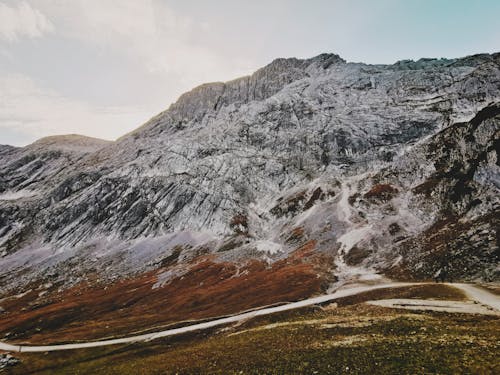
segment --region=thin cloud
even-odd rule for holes
[[[250,72],[249,67],[255,67],[254,63],[238,58],[223,48],[216,50],[198,41],[199,36],[210,31],[210,24],[206,22],[199,22],[188,16],[179,14],[163,1],[153,0],[109,0],[105,1],[85,0],[73,0],[70,6],[59,6],[47,0],[40,0],[40,7],[53,18],[60,35],[99,49],[109,49],[119,52],[129,61],[134,61],[148,73],[158,75],[169,81],[172,77],[185,83],[184,89],[189,89],[194,85],[216,80],[228,80]]]
[[[0,123],[0,143],[22,144],[39,136],[74,132],[106,138],[116,138],[138,126],[146,119],[165,109],[183,93],[202,83],[228,80],[248,74],[277,57],[310,57],[323,52],[339,53],[346,60],[373,63],[392,63],[399,59],[437,56],[458,57],[473,53],[497,51],[498,23],[494,17],[499,3],[494,0],[487,1],[480,7],[464,2],[446,0],[437,5],[431,0],[408,3],[394,0],[365,1],[316,0],[311,3],[298,0],[247,1],[243,0],[191,1],[147,0],[0,0]]]
[[[232,79],[251,72],[254,64],[206,45],[198,40],[199,35],[210,32],[210,24],[206,22],[197,22],[188,16],[181,15],[161,0],[74,0],[69,3],[44,0],[33,0],[31,5],[50,17],[50,29],[58,31],[34,44],[20,42],[17,49],[5,49],[6,54],[15,51],[9,67],[2,72],[0,63],[0,134],[16,131],[7,141],[20,145],[46,135],[70,133],[78,133],[101,138],[114,139],[132,130],[157,113],[163,110],[183,92],[208,81]],[[106,62],[104,58],[102,69],[97,75],[109,70],[111,78],[106,82],[110,87],[102,87],[112,95],[107,99],[81,88],[93,83],[80,78],[78,71],[86,72],[86,59],[88,55],[114,57]],[[56,45],[66,48],[65,40],[90,52],[81,59],[61,55],[61,60],[53,61],[45,55]],[[130,91],[129,97],[134,97],[133,101],[121,93],[118,100],[111,87],[122,83],[114,81],[114,68],[129,73]],[[61,65],[64,69],[70,67],[75,72],[63,82],[41,75],[33,76],[32,72],[39,74],[44,70],[52,70]],[[17,58],[30,57],[30,53],[19,54],[28,48],[42,54],[37,59],[37,68],[26,67],[26,59],[16,62]],[[20,37],[18,32],[15,37],[9,34],[10,39]],[[48,45],[47,51],[39,47]]]
[[[27,76],[16,74],[0,76],[0,135],[4,131],[13,130],[24,136],[16,142],[17,145],[23,145],[45,136],[57,134],[82,133],[83,128],[86,135],[102,138],[113,139],[135,128],[139,124],[147,120],[150,114],[142,108],[124,107],[97,107],[84,102],[65,98],[52,90],[42,87]]]
[[[0,39],[10,42],[15,41],[23,37],[34,38],[43,36],[43,35],[54,31],[54,26],[46,16],[38,10],[34,8],[29,4],[24,1],[16,5],[10,6],[0,2]]]

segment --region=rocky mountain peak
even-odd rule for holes
[[[251,75],[226,82],[216,82],[203,84],[182,95],[168,110],[155,117],[141,128],[147,134],[156,135],[158,130],[165,131],[165,123],[169,124],[166,131],[170,132],[182,129],[194,121],[200,121],[206,114],[226,106],[233,105],[239,106],[254,101],[259,101],[267,99],[280,91],[287,85],[303,78],[316,75],[334,65],[347,63],[340,56],[333,54],[321,54],[315,57],[307,59],[287,58],[278,58]]]
[[[424,59],[388,65],[349,64],[334,54],[324,54],[308,59],[278,59],[249,76],[230,81],[202,85],[181,96],[178,101],[137,130],[112,143],[74,136],[47,138],[25,148],[3,150],[0,173],[0,269],[11,270],[32,259],[33,273],[23,273],[25,282],[50,269],[56,273],[77,261],[84,277],[86,270],[97,269],[103,274],[123,274],[154,269],[165,257],[179,267],[202,255],[223,262],[244,262],[255,259],[272,263],[295,255],[298,249],[333,259],[339,279],[354,263],[360,270],[424,278],[433,272],[446,253],[461,258],[446,245],[453,238],[467,244],[462,255],[468,260],[454,262],[459,277],[494,277],[494,217],[498,217],[498,171],[494,149],[498,144],[498,117],[491,104],[500,102],[500,64],[498,54],[473,56],[460,59]],[[85,153],[64,153],[56,148],[72,149],[83,149]],[[54,256],[30,258],[32,253],[48,254],[58,251]],[[471,231],[462,231],[466,222]]]

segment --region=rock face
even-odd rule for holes
[[[178,266],[206,253],[220,261],[240,262],[254,258],[264,258],[271,263],[284,258],[309,241],[314,241],[315,251],[333,256],[332,270],[336,280],[379,273],[401,278],[428,278],[444,266],[454,278],[499,278],[498,265],[499,192],[500,54],[471,56],[459,59],[400,61],[393,65],[371,65],[346,62],[337,55],[325,54],[309,59],[278,59],[250,76],[228,82],[204,84],[181,96],[177,102],[135,131],[111,143],[78,136],[50,137],[23,148],[0,147],[0,280],[17,288],[43,276],[75,283],[92,274],[111,279],[156,268],[166,260]]]

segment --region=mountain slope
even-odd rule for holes
[[[157,270],[155,285],[160,288],[190,273],[201,261],[231,265],[235,273],[256,271],[250,262],[277,267],[291,259],[322,280],[313,290],[359,278],[371,278],[383,273],[400,278],[428,278],[443,268],[455,278],[499,278],[495,269],[498,257],[498,110],[500,79],[500,54],[471,56],[460,59],[402,61],[390,66],[347,63],[338,56],[325,54],[307,60],[279,59],[250,76],[228,82],[203,85],[181,96],[177,102],[137,130],[111,143],[75,137],[40,141],[24,148],[0,149],[0,281],[10,289],[18,289],[34,282],[46,281],[67,288],[87,280],[114,280]],[[449,264],[444,264],[448,254],[453,254]]]

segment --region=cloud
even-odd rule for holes
[[[61,55],[62,60],[54,62],[42,55],[38,58],[37,69],[26,68],[24,61],[16,65],[14,56],[9,68],[2,70],[0,65],[0,134],[7,135],[8,142],[21,145],[47,135],[75,133],[109,139],[114,139],[138,127],[145,121],[167,107],[170,101],[193,86],[209,81],[234,78],[242,74],[228,60],[206,47],[196,42],[196,34],[207,30],[207,24],[195,24],[190,18],[180,16],[174,12],[163,2],[154,0],[74,0],[70,3],[45,0],[32,0],[29,6],[25,1],[17,6],[1,5],[0,19],[32,13],[37,15],[23,18],[34,20],[32,28],[0,25],[5,39],[15,40],[22,35],[38,36],[42,34],[42,30],[58,30],[50,38],[37,42],[36,50],[31,44],[19,43],[20,47],[4,50],[6,54],[19,54],[19,48],[29,49],[25,56],[34,55],[43,51],[54,51],[53,45],[65,45],[61,42],[69,41],[96,56],[105,56],[101,71],[96,71],[96,78],[110,70],[109,76],[116,77],[113,72],[119,69],[121,79],[128,72],[131,90],[129,94],[120,94],[120,100],[93,97],[94,93],[86,97],[79,88],[97,82],[89,82],[89,75],[84,73],[80,79],[79,71],[86,71],[85,59],[89,54],[82,54],[83,59]],[[74,73],[67,79],[68,83],[59,83],[58,90],[53,89],[54,79],[44,75],[43,71],[60,65]],[[111,78],[106,84],[127,87]],[[117,96],[111,89],[102,88],[111,94]],[[18,24],[27,25],[26,21],[18,20]],[[49,22],[42,14],[48,14]],[[115,102],[111,106],[104,102]],[[144,82],[144,88],[137,82]],[[113,55],[109,61],[104,60]]]
[[[0,56],[5,58],[0,64],[0,143],[22,145],[47,135],[77,133],[101,138],[114,139],[140,126],[143,122],[164,109],[181,94],[197,85],[210,81],[232,79],[251,72],[253,64],[237,56],[214,36],[214,30],[208,21],[197,21],[188,14],[183,16],[165,2],[158,0],[73,0],[69,2],[46,0],[31,0],[22,2],[0,3],[0,40],[16,41],[22,37],[35,37],[56,30],[49,38],[38,39],[36,43],[21,40],[17,43],[0,44]],[[68,44],[82,53],[68,49]],[[213,42],[221,47],[214,49]],[[208,37],[212,43],[206,43]]]
[[[29,77],[18,74],[8,74],[0,76],[0,133],[4,132],[7,134],[15,132],[15,136],[9,137],[10,143],[18,145],[23,145],[45,136],[59,134],[77,133],[102,138],[113,139],[135,128],[150,117],[150,113],[139,107],[97,107],[84,102],[66,98],[54,91],[40,86]]]
[[[169,78],[174,77],[186,85],[185,90],[193,85],[215,80],[228,80],[250,72],[256,64],[237,57],[230,53],[230,49],[221,44],[216,49],[200,41],[200,37],[211,32],[211,25],[207,22],[200,22],[174,11],[166,2],[158,0],[73,0],[70,4],[65,6],[46,0],[39,0],[38,5],[54,19],[59,33],[64,36],[93,46],[97,48],[119,51],[127,60],[136,62],[149,73]]]
[[[32,38],[39,37],[54,30],[53,24],[39,10],[35,9],[29,4],[24,1],[12,6],[9,6],[4,3],[0,3],[0,38],[9,42],[15,41],[22,37],[27,37]]]

